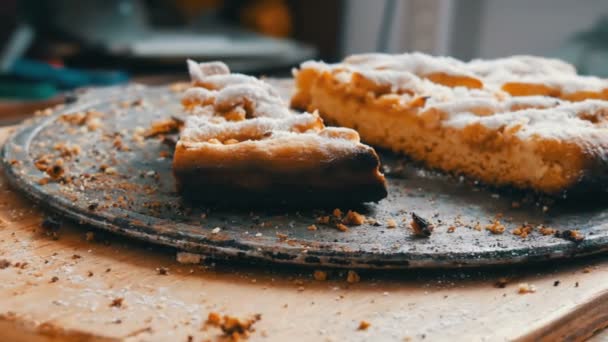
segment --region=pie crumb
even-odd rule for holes
[[[110,307],[119,307],[119,308],[123,306],[124,302],[124,298],[120,297],[113,299],[110,305]]]
[[[371,325],[370,323],[364,320],[360,321],[360,322],[357,330],[359,330],[363,331],[368,329]]]
[[[343,223],[347,225],[356,225],[354,226],[362,225],[365,221],[366,219],[364,215],[362,215],[355,211],[349,210],[343,220]]]
[[[347,226],[341,223],[337,223],[336,226],[337,229],[343,232],[345,232],[349,230]]]
[[[485,227],[485,229],[496,235],[503,234],[505,230],[505,227],[499,220],[495,220],[490,224]]]
[[[338,208],[335,208],[332,213],[335,218],[340,219],[341,219],[343,215],[342,211]]]
[[[521,294],[535,293],[536,291],[536,289],[534,285],[531,285],[527,283],[520,283],[518,286],[518,293]]]

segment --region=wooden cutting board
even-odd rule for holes
[[[175,251],[107,234],[89,227],[61,222],[58,229],[44,229],[46,215],[18,194],[9,189],[4,178],[0,179],[0,340],[35,341],[187,340],[191,336],[194,341],[223,339],[221,331],[214,327],[203,327],[210,311],[244,318],[262,314],[249,338],[254,341],[317,340],[347,341],[368,340],[520,340],[559,339],[582,340],[608,324],[608,258],[604,255],[567,262],[562,261],[527,267],[489,269],[472,271],[436,271],[360,272],[360,282],[348,283],[344,272],[330,272],[326,281],[313,280],[313,269],[304,268],[203,263],[199,265],[177,263]],[[520,282],[535,286],[537,292],[525,294],[517,293]],[[494,286],[502,276],[508,279],[504,288]],[[357,330],[362,320],[372,324],[365,330]],[[11,129],[0,129],[0,139],[4,140]]]

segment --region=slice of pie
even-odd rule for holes
[[[434,168],[470,176],[492,185],[531,188],[544,193],[557,194],[566,190],[605,189],[608,170],[608,101],[608,81],[594,77],[577,75],[573,66],[557,60],[527,56],[518,56],[493,60],[475,60],[467,63],[451,58],[414,53],[401,55],[369,54],[350,56],[337,65],[306,61],[295,73],[297,90],[292,100],[292,107],[308,110],[318,110],[323,118],[330,123],[356,129],[365,142],[403,153]]]
[[[297,113],[290,110],[288,106],[270,85],[256,78],[239,74],[231,74],[225,64],[217,62],[200,64],[189,61],[189,68],[194,86],[185,91],[182,101],[184,107],[190,114],[186,120],[175,150],[173,168],[179,191],[191,197],[204,200],[259,203],[273,201],[321,203],[378,201],[387,195],[385,177],[380,173],[378,156],[372,148],[359,142],[358,132],[347,128],[325,127],[321,118],[315,113]]]

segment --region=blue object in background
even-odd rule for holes
[[[12,63],[8,70],[8,74],[25,80],[39,81],[53,84],[62,89],[70,89],[87,86],[104,86],[120,84],[127,82],[129,78],[126,73],[119,71],[92,71],[62,67],[55,67],[47,63],[25,59],[18,59]]]

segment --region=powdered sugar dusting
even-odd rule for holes
[[[462,128],[469,125],[478,124],[494,129],[519,126],[514,135],[522,138],[539,137],[564,140],[575,140],[582,143],[601,144],[608,139],[605,129],[608,115],[608,101],[590,99],[608,97],[608,81],[597,77],[577,75],[575,68],[568,63],[555,59],[523,55],[491,60],[476,59],[469,62],[464,62],[448,57],[436,57],[419,53],[393,55],[389,54],[374,53],[350,56],[341,63],[327,64],[320,62],[304,62],[300,70],[311,69],[324,73],[330,73],[333,79],[348,89],[366,87],[358,79],[363,78],[381,89],[390,89],[391,96],[399,96],[404,109],[421,117],[432,111],[442,113],[437,118],[438,124],[449,127]],[[484,85],[477,89],[459,78],[455,84],[433,82],[428,76],[433,74],[442,74],[478,80]],[[516,96],[506,91],[509,84],[522,85],[521,94],[547,91],[550,96]],[[425,100],[420,107],[406,107],[410,100],[423,96]],[[375,96],[383,96],[386,92],[376,91]],[[581,102],[571,102],[574,98]],[[378,90],[371,87],[370,91]],[[534,89],[537,85],[540,90]]]
[[[292,146],[301,145],[301,149],[315,149],[320,157],[329,160],[341,154],[351,153],[354,148],[362,148],[357,131],[346,128],[325,128],[322,120],[317,113],[304,113],[298,114],[292,111],[272,86],[262,80],[249,76],[238,74],[231,74],[227,66],[221,62],[199,63],[188,61],[193,87],[185,91],[182,100],[185,107],[192,115],[187,118],[178,143],[193,148],[209,148],[228,151],[246,148],[251,152],[260,153],[271,150],[273,146],[288,144]]]

